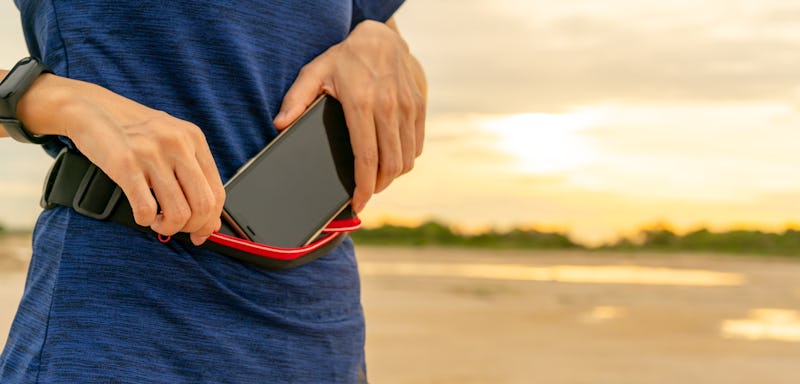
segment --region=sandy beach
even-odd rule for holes
[[[719,255],[512,251],[359,247],[358,251],[363,279],[363,298],[368,324],[367,347],[370,382],[377,383],[797,383],[800,377],[795,365],[800,357],[800,261]],[[25,238],[6,243],[0,261],[0,344],[4,343],[25,279]]]

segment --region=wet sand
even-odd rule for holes
[[[800,358],[800,261],[715,255],[567,252],[507,251],[359,247],[358,251],[363,277],[363,299],[368,324],[367,345],[369,377],[372,383],[795,383],[800,380],[796,365]],[[24,281],[24,265],[5,263],[0,270],[0,345],[4,342]]]

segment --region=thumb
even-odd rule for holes
[[[286,128],[300,116],[316,99],[323,92],[324,76],[325,72],[318,62],[311,62],[302,69],[297,78],[285,95],[279,112],[273,122],[278,131]]]

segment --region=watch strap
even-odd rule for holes
[[[28,57],[19,61],[6,76],[0,84],[0,121],[8,134],[17,141],[28,143],[41,144],[51,140],[53,136],[45,135],[41,136],[33,134],[27,130],[19,120],[16,113],[16,108],[18,103],[21,98],[39,76],[44,73],[53,73],[53,71],[37,59],[32,57]]]
[[[16,119],[0,118],[0,123],[10,137],[19,142],[35,144],[42,144],[51,140],[54,136],[46,135],[34,135],[24,127],[20,121]]]

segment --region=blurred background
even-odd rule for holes
[[[796,383],[800,378],[795,366],[800,354],[800,245],[800,182],[797,143],[800,138],[800,2],[783,0],[634,1],[444,0],[407,2],[396,16],[400,29],[426,69],[430,85],[426,149],[413,171],[374,199],[362,217],[371,229],[358,235],[367,322],[370,379],[378,383],[673,383],[677,381],[712,383]],[[0,251],[3,316],[0,342],[4,339],[22,288],[29,245],[25,234],[35,222],[42,179],[50,161],[38,148],[0,139],[0,222],[6,228],[5,251]],[[13,2],[0,2],[0,68],[9,68],[27,53]]]

